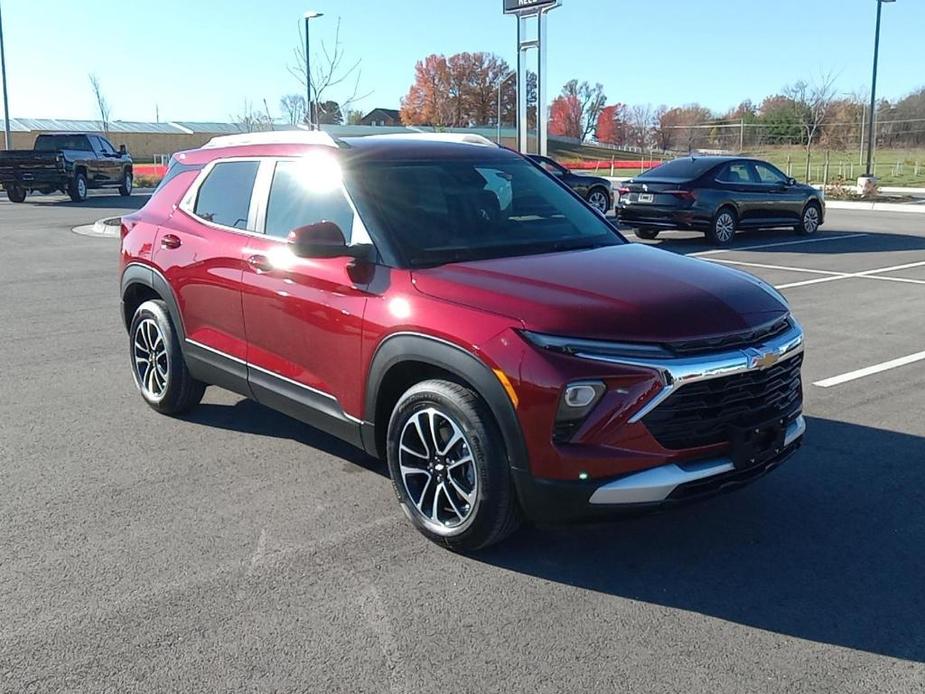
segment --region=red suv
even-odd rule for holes
[[[604,217],[530,160],[475,136],[383,136],[335,140],[318,132],[274,132],[216,138],[201,149],[179,153],[147,206],[122,220],[121,291],[135,382],[149,406],[171,416],[196,406],[208,384],[227,388],[324,430],[386,460],[401,508],[423,534],[456,549],[471,550],[498,542],[522,520],[563,521],[671,505],[744,484],[782,463],[799,447],[805,427],[801,411],[802,330],[775,289],[745,273],[626,241]]]

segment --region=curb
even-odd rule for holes
[[[921,204],[870,202],[858,202],[844,201],[826,200],[826,209],[842,209],[872,211],[881,211],[925,214],[925,205]]]
[[[120,234],[121,221],[121,217],[111,217],[98,220],[92,224],[88,225],[81,225],[73,228],[72,232],[78,234],[88,236],[103,238],[119,238]]]

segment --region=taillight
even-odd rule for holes
[[[620,196],[625,195],[630,193],[630,189],[627,187],[619,187],[617,191]]]
[[[674,191],[666,191],[670,194],[682,200],[687,201],[692,201],[696,199],[695,195],[692,191],[686,190],[678,190]]]

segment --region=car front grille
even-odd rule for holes
[[[729,427],[745,427],[768,421],[776,417],[790,419],[798,413],[802,404],[801,366],[804,356],[800,353],[768,368],[684,385],[644,417],[642,421],[660,444],[668,449],[686,449],[723,443],[729,440]]]

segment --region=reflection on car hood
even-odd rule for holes
[[[696,339],[734,333],[759,327],[787,313],[787,306],[750,275],[722,266],[638,244],[629,244],[586,250],[466,262],[414,271],[415,285],[422,293],[452,302],[504,315],[521,321],[526,329],[543,333],[594,339],[657,342]]]

